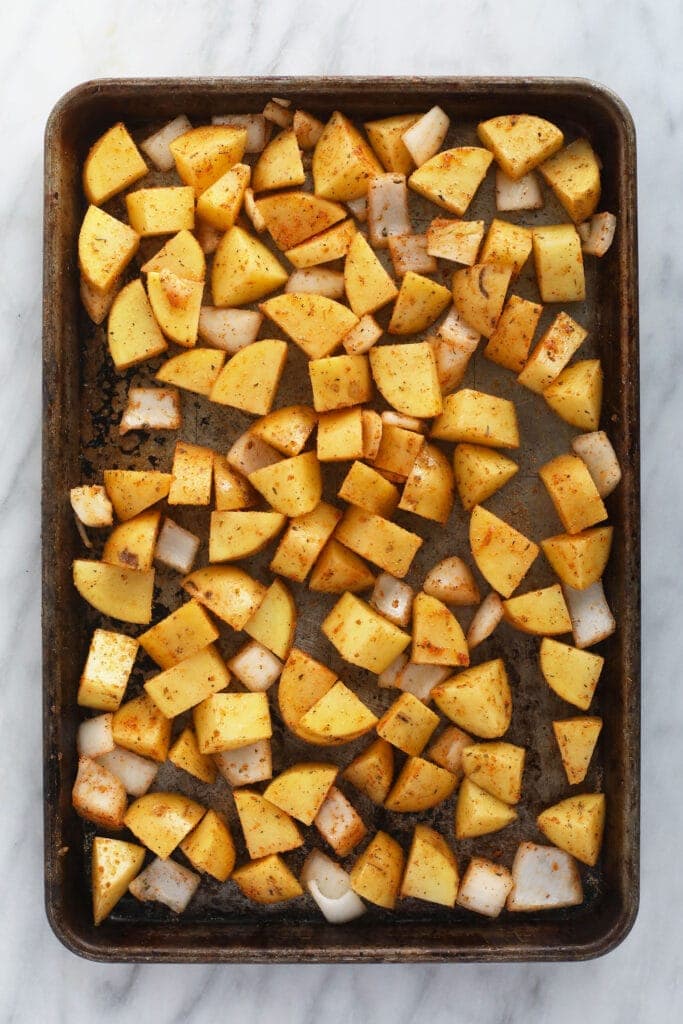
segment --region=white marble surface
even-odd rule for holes
[[[597,1022],[643,1022],[678,1019],[683,986],[683,875],[680,870],[683,691],[679,672],[680,624],[676,605],[683,538],[680,510],[683,500],[679,431],[683,423],[681,355],[683,277],[681,179],[683,160],[683,8],[679,0],[574,0],[456,3],[451,0],[309,0],[120,1],[106,4],[94,0],[27,1],[4,7],[0,49],[4,158],[0,204],[2,238],[0,378],[1,440],[0,580],[6,596],[0,621],[2,830],[0,834],[0,1020],[4,1022],[70,1022],[267,1020],[337,1022],[422,1020],[476,1022],[554,1021],[563,1024],[585,1014]],[[80,81],[101,76],[144,75],[323,73],[548,74],[587,76],[605,82],[623,96],[635,116],[639,138],[645,535],[644,792],[641,912],[633,932],[617,951],[602,961],[567,966],[161,967],[102,966],[82,962],[61,947],[48,929],[42,906],[39,583],[40,293],[42,132],[46,117],[58,96]]]

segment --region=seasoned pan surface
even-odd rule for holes
[[[44,632],[46,900],[49,918],[59,937],[78,953],[98,959],[200,961],[554,959],[581,958],[606,952],[626,934],[638,908],[639,602],[637,279],[635,233],[635,142],[629,116],[615,97],[585,82],[557,80],[424,79],[194,80],[92,82],[64,97],[51,116],[46,137],[44,363]],[[603,420],[625,470],[622,484],[608,500],[610,521],[618,528],[605,586],[620,628],[599,650],[607,659],[593,711],[604,718],[604,730],[585,786],[606,791],[609,809],[603,856],[595,869],[583,871],[585,900],[581,908],[535,915],[505,915],[495,922],[408,899],[392,914],[373,907],[363,919],[341,928],[326,926],[308,901],[267,908],[246,901],[234,885],[219,885],[204,876],[199,891],[182,918],[126,896],[98,930],[91,925],[88,868],[92,831],[70,810],[70,791],[75,773],[76,687],[94,625],[127,630],[86,608],[71,585],[71,560],[81,552],[68,501],[69,486],[101,480],[104,467],[170,469],[176,434],[134,433],[120,439],[117,429],[129,384],[151,381],[157,362],[117,375],[107,354],[104,330],[93,326],[79,305],[75,242],[84,207],[79,170],[90,143],[113,122],[123,120],[138,139],[182,111],[198,123],[214,114],[260,110],[273,93],[326,118],[337,107],[358,121],[440,103],[452,119],[448,145],[474,144],[476,122],[499,113],[530,112],[556,120],[569,139],[587,134],[604,163],[602,206],[620,217],[616,241],[605,260],[586,260],[588,300],[568,309],[589,331],[582,358],[601,357],[605,372]],[[503,655],[510,674],[515,706],[508,739],[529,749],[518,822],[501,833],[455,844],[461,867],[474,851],[510,863],[519,840],[538,837],[534,820],[540,809],[568,794],[550,723],[569,709],[544,684],[537,665],[538,641],[502,625],[481,648],[476,661]],[[464,385],[515,399],[521,428],[520,472],[487,506],[536,540],[560,530],[537,471],[540,465],[567,448],[573,431],[505,371],[477,355],[472,361]],[[342,661],[317,627],[335,599],[292,584],[300,618],[296,643],[334,669],[378,714],[392,702],[392,691],[377,691],[375,677]],[[183,438],[225,451],[250,423],[247,415],[183,392]],[[396,521],[426,537],[407,579],[417,585],[438,558],[468,551],[466,515],[457,503],[445,528],[400,512]],[[158,777],[159,787],[177,788],[236,817],[227,784],[206,787],[167,764]],[[388,829],[407,849],[417,815],[388,814],[351,789],[348,793],[369,826]],[[292,345],[276,405],[310,401],[305,357]],[[312,755],[312,749],[283,729],[272,700],[274,771]],[[154,620],[182,603],[177,575],[158,570]],[[197,565],[207,562],[208,511],[179,508],[172,518],[203,537]],[[506,217],[527,224],[565,221],[565,214],[547,194],[545,209]],[[467,213],[489,220],[496,210],[490,174]],[[324,750],[324,757],[345,766],[368,740]],[[452,836],[452,799],[429,813],[435,827]],[[434,216],[434,206],[410,195],[415,231]],[[534,273],[528,266],[514,286],[516,294],[537,299]],[[525,582],[531,587],[552,582],[549,568],[539,558]],[[270,549],[250,561],[250,572],[266,582]],[[226,628],[220,646],[229,657],[244,640]],[[139,657],[133,684],[139,688],[154,666]],[[325,498],[334,501],[342,469],[328,474]],[[544,311],[543,328],[557,311],[551,306]],[[287,858],[295,869],[303,857],[296,852]],[[267,336],[282,336],[270,323]]]

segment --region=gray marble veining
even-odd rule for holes
[[[582,1016],[611,1024],[679,1019],[681,998],[683,879],[678,863],[683,831],[679,785],[683,764],[680,734],[683,718],[678,609],[683,543],[680,435],[683,425],[681,296],[683,289],[681,174],[683,165],[683,8],[679,0],[625,0],[495,3],[455,4],[450,0],[337,0],[305,4],[296,0],[206,0],[202,3],[69,0],[48,4],[29,0],[3,9],[0,66],[3,84],[2,135],[6,150],[0,199],[1,250],[0,439],[0,580],[5,599],[0,623],[2,831],[0,841],[0,1021],[7,1022],[115,1022],[150,1019],[167,1022],[236,1020],[354,1022],[462,1021],[471,1024],[551,1020],[567,1024]],[[634,114],[639,138],[644,540],[644,796],[641,912],[634,930],[614,955],[588,964],[546,966],[180,967],[103,966],[81,962],[56,943],[42,909],[39,594],[39,535],[41,153],[43,124],[54,102],[68,87],[88,78],[123,75],[260,73],[549,74],[585,76],[605,82],[622,95]]]

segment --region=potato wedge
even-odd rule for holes
[[[117,281],[139,248],[139,236],[132,228],[93,205],[88,208],[79,231],[78,244],[78,258],[80,271],[88,285],[100,296],[113,290]]]
[[[394,409],[409,416],[424,418],[436,416],[442,412],[442,399],[433,351],[430,345],[424,342],[419,343],[376,346],[369,351],[369,359],[373,377],[381,394]]]
[[[599,655],[558,642],[548,637],[544,637],[540,646],[539,656],[542,675],[552,690],[564,700],[585,711],[589,708],[604,665],[604,658]]]
[[[357,231],[356,226],[352,219],[348,219],[305,241],[285,252],[286,257],[296,268],[303,269],[320,265],[345,257]]]
[[[289,275],[277,259],[261,242],[236,224],[222,238],[215,253],[212,272],[211,285],[214,304],[218,307],[235,307],[257,301],[284,285]]]
[[[125,370],[164,352],[168,347],[167,342],[155,318],[141,279],[136,279],[122,289],[115,298],[109,314],[107,329],[107,337],[109,350],[116,369],[120,371]]]
[[[313,409],[304,405],[282,407],[268,414],[251,426],[251,433],[273,447],[284,455],[294,456],[300,454],[316,425],[317,417]]]
[[[374,459],[374,463],[376,468],[398,478],[404,479],[408,477],[412,470],[415,462],[424,445],[424,438],[421,433],[387,422],[383,420],[382,432],[379,447]]]
[[[519,383],[540,395],[554,381],[587,337],[587,331],[564,312],[560,312],[543,335],[517,379]]]
[[[300,723],[304,714],[318,702],[334,685],[337,677],[332,671],[301,650],[292,648],[280,678],[277,697],[280,714],[287,728],[302,739],[311,740],[307,733],[301,728]]]
[[[286,659],[293,642],[297,624],[297,609],[291,594],[282,581],[276,579],[267,590],[258,607],[243,627],[244,631],[282,660]]]
[[[354,200],[366,194],[371,177],[383,173],[383,169],[370,147],[357,129],[341,112],[335,111],[326,125],[314,151],[312,167],[315,194],[327,199],[342,201]]]
[[[443,411],[435,420],[432,427],[432,437],[442,440],[473,443],[490,447],[515,448],[519,446],[519,433],[514,402],[474,390],[463,388],[453,394],[445,396]]]
[[[546,488],[557,513],[567,533],[577,534],[607,519],[608,514],[591,476],[584,462],[577,455],[565,454],[557,457],[540,468],[539,475]]]
[[[505,598],[509,598],[527,573],[539,553],[538,546],[508,524],[477,504],[472,511],[469,534],[471,550],[475,563],[487,582]]]
[[[600,579],[608,562],[613,536],[613,528],[609,526],[591,528],[575,534],[561,534],[541,541],[542,550],[549,563],[562,582],[577,590],[584,590]]]
[[[283,251],[289,250],[326,230],[344,219],[347,215],[345,208],[341,205],[303,191],[293,191],[259,198],[256,203],[257,210],[263,218],[270,234],[278,248]]]
[[[339,497],[351,504],[377,515],[389,518],[398,504],[399,498],[399,493],[396,487],[371,467],[360,461],[354,461],[346,476],[338,493]]]
[[[331,536],[341,516],[341,512],[325,502],[321,502],[312,512],[292,519],[274,554],[269,567],[272,572],[299,582],[303,582],[315,563],[325,545]]]
[[[436,831],[422,824],[416,824],[400,890],[401,898],[410,897],[453,908],[457,896],[459,881],[459,876],[456,858],[446,840]]]
[[[405,484],[399,505],[400,509],[409,511],[423,518],[444,524],[448,521],[453,507],[454,478],[448,459],[439,448],[430,444],[423,444],[413,464]]]
[[[200,753],[195,732],[188,725],[180,735],[168,752],[168,760],[178,768],[187,772],[194,777],[208,784],[212,784],[216,781],[217,773],[217,768],[211,756]]]
[[[504,742],[476,743],[462,750],[462,766],[465,776],[484,790],[505,803],[513,805],[520,801],[522,792],[522,778],[526,753],[525,748]]]
[[[518,465],[512,460],[493,449],[479,445],[461,443],[456,445],[453,456],[455,484],[461,499],[462,504],[466,511],[471,511],[475,506],[480,505],[505,485],[518,471]]]
[[[236,630],[242,630],[264,598],[267,588],[240,569],[230,566],[209,566],[195,571],[184,579],[182,587],[195,599]]]
[[[409,271],[403,278],[387,330],[389,334],[402,335],[413,334],[427,329],[438,317],[451,301],[451,295],[448,289],[427,277]]]
[[[256,415],[264,415],[269,413],[275,399],[287,357],[287,342],[267,339],[254,342],[234,354],[222,370],[214,384],[209,396],[211,401],[231,406]]]
[[[392,783],[394,758],[392,745],[382,738],[378,738],[356,757],[343,772],[343,777],[376,804],[383,805]]]
[[[522,371],[527,360],[532,340],[542,312],[541,305],[512,294],[504,307],[494,330],[491,334],[483,353],[486,358],[499,365],[518,373]]]
[[[263,313],[276,323],[292,341],[300,347],[310,359],[320,359],[326,357],[340,345],[343,337],[359,320],[351,310],[337,302],[320,295],[308,294],[286,293],[266,301],[260,307]]]
[[[235,865],[236,853],[231,833],[225,822],[215,811],[210,809],[191,833],[179,844],[181,850],[196,870],[210,875],[220,882],[226,882]]]
[[[191,231],[185,229],[180,231],[161,247],[155,255],[144,263],[140,270],[144,273],[157,272],[168,270],[180,278],[199,282],[204,282],[206,275],[206,260],[201,247]]]
[[[204,191],[199,197],[196,210],[198,215],[206,223],[220,231],[227,231],[233,226],[241,210],[246,190],[250,182],[251,170],[248,165],[237,163]]]
[[[566,422],[580,430],[593,431],[598,429],[602,403],[603,381],[602,366],[600,360],[583,360],[567,367],[543,391],[543,397],[552,410]]]
[[[574,141],[542,164],[539,168],[541,174],[574,222],[579,224],[592,216],[598,205],[601,193],[600,166],[597,158],[588,140],[584,138]]]
[[[354,406],[372,399],[373,393],[370,371],[367,355],[345,355],[312,358],[309,364],[309,369],[315,412],[325,412]]]
[[[253,170],[252,187],[255,193],[299,185],[305,183],[305,173],[297,139],[293,130],[288,129],[280,132],[269,142],[260,155]]]
[[[233,791],[233,795],[249,856],[254,859],[298,848],[303,845],[304,840],[300,830],[292,818],[284,811],[255,791],[240,788]]]
[[[513,808],[477,785],[470,778],[465,778],[461,783],[457,799],[455,814],[455,831],[456,839],[468,839],[500,831],[517,819],[517,813]]]
[[[533,248],[535,268],[542,302],[565,302],[584,301],[586,294],[586,289],[580,237],[574,226],[569,224],[560,224],[534,228],[533,236]]]
[[[207,348],[195,348],[173,357],[165,362],[156,374],[155,379],[198,394],[209,396],[216,381],[221,372],[226,357],[224,352]]]
[[[489,338],[495,331],[501,316],[512,274],[512,268],[510,264],[480,263],[455,271],[452,283],[453,301],[456,309],[466,323],[484,337]]]
[[[401,694],[384,714],[377,724],[377,732],[380,737],[412,757],[418,756],[426,745],[439,722],[438,716],[413,694],[405,692]]]
[[[135,517],[121,523],[112,530],[103,548],[102,561],[112,565],[118,565],[146,572],[151,570],[160,523],[161,513],[157,508],[140,513]]]
[[[371,145],[386,171],[407,174],[414,166],[413,160],[402,139],[402,135],[419,120],[421,115],[417,114],[401,114],[369,122],[365,122],[364,127]]]
[[[412,661],[417,664],[433,664],[455,666],[468,666],[470,660],[465,636],[457,619],[440,600],[425,593],[418,593],[413,604],[413,616]]]
[[[504,662],[500,658],[469,668],[433,688],[432,695],[436,704],[451,721],[469,733],[484,739],[494,739],[503,735],[509,727],[512,713],[512,697]]]
[[[155,575],[154,570],[140,571],[122,566],[110,565],[104,562],[84,560],[75,560],[73,564],[73,582],[80,595],[90,604],[105,615],[124,621],[141,624],[145,624],[151,621],[154,580]]]
[[[356,861],[350,873],[351,886],[354,892],[370,902],[390,910],[394,909],[399,893],[405,859],[403,851],[399,844],[385,832],[379,831]]]
[[[322,496],[322,481],[320,465],[315,452],[308,452],[289,459],[285,459],[251,473],[248,478],[253,487],[263,496],[276,511],[292,518],[309,513],[319,504]]]
[[[259,904],[271,904],[288,901],[304,894],[298,881],[281,858],[277,854],[266,857],[246,863],[233,872],[232,879],[246,897]]]
[[[106,131],[91,147],[85,160],[83,170],[83,187],[88,202],[100,206],[113,196],[145,176],[149,171],[135,143],[123,123],[119,122]]]
[[[129,807],[125,817],[125,825],[143,844],[160,858],[165,860],[192,829],[199,823],[206,809],[196,802],[178,793],[170,792],[155,792],[146,794],[135,801]]]
[[[416,756],[409,756],[385,801],[385,807],[392,812],[409,813],[427,810],[436,806],[452,794],[457,784],[456,777],[440,766]]]
[[[95,926],[99,925],[110,913],[125,893],[130,883],[140,871],[144,862],[145,854],[145,847],[115,839],[98,836],[94,838],[92,847],[91,876],[93,915]]]
[[[343,658],[353,664],[379,674],[410,644],[410,636],[387,621],[362,600],[348,592],[343,594],[321,625],[322,631]]]
[[[362,701],[342,681],[337,681],[330,690],[317,701],[300,719],[300,728],[316,742],[326,744],[347,742],[367,733],[376,725],[378,719]]]
[[[584,781],[603,724],[602,719],[598,717],[578,717],[553,722],[553,730],[557,741],[568,782],[573,786]]]
[[[195,128],[174,139],[168,146],[174,158],[176,169],[181,179],[187,186],[191,186],[195,194],[199,196],[225,174],[232,167],[241,161],[245,151],[247,136],[247,129],[241,126],[223,125],[210,125]]]
[[[130,225],[142,238],[176,233],[183,230],[192,230],[195,225],[193,189],[186,187],[169,186],[142,189],[126,194],[125,201]]]
[[[485,176],[493,156],[485,149],[469,146],[445,150],[434,155],[413,172],[408,181],[411,188],[419,194],[460,217],[464,215]]]
[[[507,622],[521,631],[535,635],[553,636],[571,632],[571,622],[560,584],[556,584],[548,587],[528,592],[509,599],[503,602],[503,614]]]
[[[605,819],[605,795],[600,793],[588,793],[570,797],[540,813],[537,819],[538,828],[554,845],[567,852],[589,866],[594,866],[598,859],[602,843]]]
[[[312,824],[338,774],[338,769],[336,765],[318,762],[302,762],[289,767],[269,783],[264,792],[263,796],[292,817],[306,825]]]
[[[203,754],[213,754],[228,750],[235,750],[263,739],[268,739],[273,735],[267,695],[263,693],[215,693],[205,699],[194,707],[193,718],[199,751]]]
[[[325,593],[363,592],[374,586],[375,576],[365,562],[357,555],[332,537],[327,542],[315,563],[309,582],[309,590]]]
[[[564,140],[563,133],[552,123],[542,118],[527,114],[502,115],[480,123],[477,128],[477,133],[480,139],[492,152],[505,174],[514,181],[518,180],[543,162],[551,157],[562,147]]]
[[[398,289],[373,250],[361,233],[357,231],[347,251],[344,267],[344,287],[350,307],[359,319],[366,314],[373,313],[394,299],[398,294]]]

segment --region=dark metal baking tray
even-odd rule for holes
[[[562,960],[595,957],[615,947],[629,931],[637,911],[639,832],[639,435],[635,135],[630,115],[617,96],[583,79],[281,78],[106,80],[82,84],[59,101],[48,122],[45,143],[43,564],[45,882],[47,913],[55,933],[73,952],[97,960],[198,962]],[[81,550],[68,501],[69,486],[96,478],[105,465],[170,467],[173,436],[136,434],[122,443],[116,430],[128,382],[149,380],[156,366],[114,374],[100,329],[94,328],[79,306],[76,242],[84,206],[79,173],[89,146],[110,124],[122,119],[138,138],[182,111],[197,123],[219,113],[259,111],[273,94],[326,118],[337,107],[359,121],[440,104],[452,118],[454,144],[471,142],[477,121],[500,113],[530,112],[556,121],[570,138],[587,134],[604,163],[602,207],[619,215],[616,242],[605,259],[588,261],[588,300],[568,308],[591,331],[584,353],[602,357],[606,383],[603,418],[624,470],[623,483],[607,501],[617,536],[604,584],[620,628],[599,650],[607,659],[594,710],[604,717],[603,735],[586,786],[605,789],[608,810],[603,854],[595,870],[583,871],[586,898],[582,907],[542,914],[506,914],[493,921],[407,899],[393,915],[373,907],[364,918],[343,927],[327,926],[307,900],[268,908],[246,902],[231,882],[221,886],[206,880],[183,917],[125,897],[99,929],[92,925],[88,871],[92,831],[70,809],[70,792],[75,772],[76,686],[95,619],[71,584],[71,561]],[[509,863],[519,839],[537,837],[534,821],[538,810],[568,793],[552,738],[551,720],[569,710],[542,682],[537,665],[537,642],[503,625],[481,649],[479,661],[503,653],[512,673],[515,706],[510,738],[530,747],[519,823],[499,834],[455,845],[461,867],[474,849]],[[538,398],[515,388],[523,439],[520,474],[489,505],[538,539],[560,528],[535,472],[544,459],[565,449],[573,431],[539,406]],[[368,674],[344,664],[314,626],[331,599],[294,587],[301,614],[297,644],[330,663],[376,710],[389,704],[392,695],[377,690]],[[224,449],[249,423],[247,416],[183,394],[184,437]],[[457,506],[445,529],[420,520],[416,529],[429,537],[409,579],[416,580],[436,558],[467,549],[465,516]],[[383,813],[351,791],[350,795],[370,826],[387,826],[406,848],[416,816]],[[513,376],[477,356],[465,381],[502,395],[513,392]],[[222,783],[210,793],[168,766],[166,782],[234,814],[228,787]],[[282,729],[275,708],[274,767],[316,754]],[[292,352],[278,401],[287,404],[305,379],[305,358]],[[160,572],[154,618],[179,602],[177,580]],[[494,207],[490,174],[467,216],[490,216]],[[173,509],[174,518],[205,533],[206,512]],[[433,823],[452,838],[451,800],[430,814]],[[567,218],[550,196],[544,211],[518,219],[550,222]],[[323,752],[346,764],[364,741]],[[551,581],[541,558],[527,580],[531,586]],[[533,297],[535,286],[531,270],[517,281],[515,290]],[[268,552],[250,568],[265,580]],[[225,632],[222,649],[231,654],[240,639]],[[416,227],[428,210],[411,198]]]

